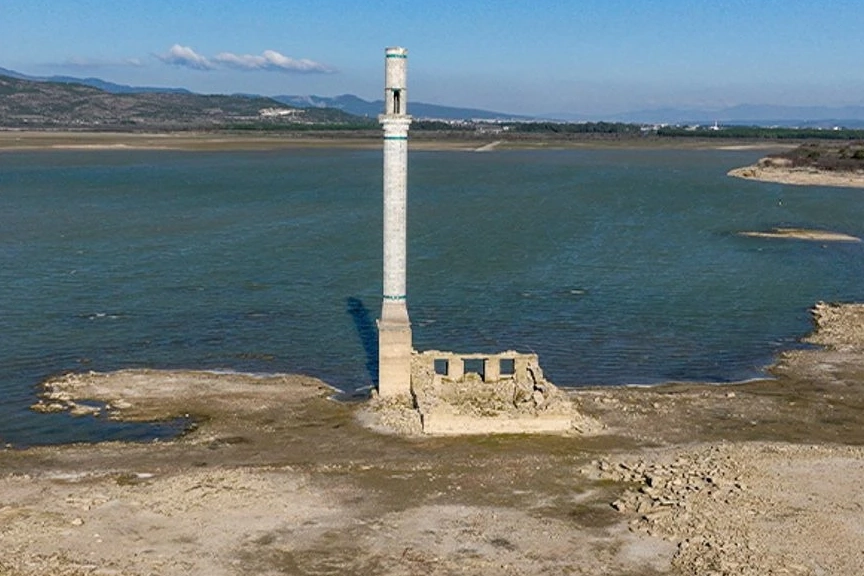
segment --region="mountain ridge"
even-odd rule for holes
[[[368,101],[352,94],[344,94],[332,97],[328,97],[313,95],[276,95],[271,98],[286,104],[299,107],[325,107],[339,109],[360,116],[375,117],[383,111],[384,104],[383,100]],[[482,109],[450,106],[420,102],[409,102],[409,113],[413,116],[422,119],[453,120],[532,120],[536,117],[523,115],[504,113]]]
[[[342,111],[324,108],[296,109],[269,98],[257,96],[205,95],[190,93],[143,92],[139,93],[111,93],[95,87],[79,83],[36,81],[0,75],[0,126],[7,128],[49,128],[98,129],[197,129],[241,127],[251,124],[259,128],[276,127],[287,124],[296,125],[337,124],[354,125],[365,120]]]
[[[140,93],[164,93],[187,94],[194,94],[194,92],[184,88],[159,87],[147,86],[134,86],[116,83],[93,77],[89,77],[83,78],[63,75],[41,76],[34,76],[20,73],[16,71],[0,67],[0,76],[5,76],[23,80],[42,82],[49,82],[71,84],[81,84],[97,88],[110,93],[117,94]]]
[[[332,97],[312,95],[288,95],[266,96],[255,94],[237,93],[238,96],[270,98],[282,104],[299,108],[333,108],[356,116],[376,118],[383,110],[384,106],[383,100],[368,101],[352,94],[344,94]],[[93,77],[81,78],[69,76],[34,76],[20,73],[16,71],[0,67],[0,75],[28,81],[79,84],[96,88],[112,94],[166,93],[175,94],[198,94],[184,88],[169,88],[146,86],[134,86],[115,83]],[[470,120],[531,120],[531,116],[504,113],[481,109],[439,105],[421,102],[410,102],[410,112],[419,119]]]
[[[854,105],[836,107],[820,106],[792,106],[768,104],[740,104],[733,106],[715,109],[683,108],[668,107],[633,111],[601,116],[582,115],[566,113],[552,113],[542,115],[543,117],[569,121],[603,120],[630,123],[653,124],[712,124],[716,122],[728,125],[742,125],[831,128],[835,126],[853,127],[864,126],[864,106]]]
[[[716,122],[728,125],[745,125],[814,128],[832,128],[836,126],[849,128],[864,127],[864,105],[831,106],[792,106],[768,104],[742,104],[714,109],[664,107],[609,114],[589,114],[562,112],[533,115],[503,113],[477,108],[469,108],[420,102],[410,102],[409,112],[418,119],[463,120],[514,120],[518,121],[549,120],[572,122],[606,121],[643,124],[704,125]],[[300,108],[331,108],[361,117],[374,118],[383,110],[383,100],[369,101],[352,94],[344,94],[332,97],[313,95],[288,95],[264,96],[256,94],[237,94],[246,97],[268,98],[282,105]],[[93,77],[83,78],[68,76],[33,76],[0,67],[0,75],[29,81],[79,84],[96,88],[112,94],[198,94],[185,88],[138,86],[120,84]]]

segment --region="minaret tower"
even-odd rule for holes
[[[406,304],[407,172],[408,131],[412,119],[407,113],[407,50],[400,47],[391,47],[385,49],[385,109],[379,120],[383,128],[384,147],[383,206],[383,300],[381,317],[378,323],[379,337],[379,383],[378,388],[380,396],[392,396],[411,393],[411,377],[412,334]]]

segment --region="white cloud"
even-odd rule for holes
[[[248,70],[264,70],[309,73],[329,73],[334,71],[323,64],[307,59],[294,59],[272,50],[266,50],[260,55],[238,55],[226,52],[218,54],[214,60],[227,66]]]
[[[192,48],[174,44],[166,54],[156,55],[162,62],[173,65],[187,67],[199,70],[213,70],[215,67],[207,57],[197,54]]]
[[[168,64],[187,67],[199,70],[211,70],[221,67],[253,71],[257,70],[296,73],[330,73],[335,71],[323,64],[307,59],[293,59],[273,50],[266,50],[260,55],[238,54],[227,52],[220,53],[211,59],[197,53],[191,48],[176,44],[166,53],[156,57]]]
[[[61,63],[60,66],[70,68],[88,69],[115,67],[143,67],[144,63],[140,59],[134,58],[119,60],[92,59],[77,57],[72,57]]]

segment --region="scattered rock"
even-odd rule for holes
[[[856,350],[864,350],[864,304],[839,304],[818,302],[811,311],[816,328],[814,333],[805,338],[805,342],[821,345],[833,349],[849,351]]]
[[[72,402],[69,405],[69,413],[74,416],[84,416],[91,415],[95,416],[101,414],[101,408],[94,406],[85,405]]]

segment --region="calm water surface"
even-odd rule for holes
[[[58,372],[145,367],[308,373],[350,392],[372,384],[374,323],[380,305],[381,153],[376,151],[300,151],[196,153],[137,151],[2,153],[0,161],[0,440],[16,444],[157,436],[174,430],[29,412],[39,381]],[[410,158],[409,227],[409,302],[416,347],[480,351],[515,349],[538,352],[549,379],[564,386],[642,384],[673,380],[733,381],[758,376],[777,351],[790,347],[811,328],[807,309],[818,300],[864,300],[864,245],[742,238],[735,232],[784,225],[824,228],[864,237],[864,192],[855,189],[809,188],[750,182],[725,177],[727,169],[753,162],[760,152],[627,150],[583,151],[413,152]]]

